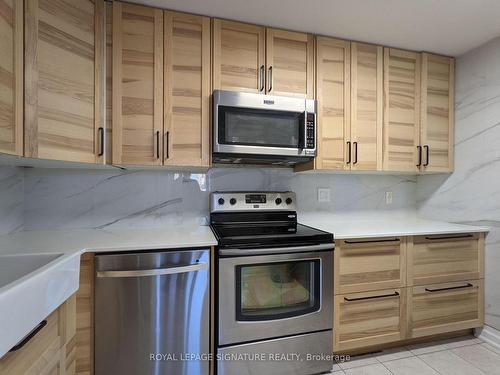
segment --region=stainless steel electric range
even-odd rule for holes
[[[316,374],[332,371],[331,355],[333,350],[333,261],[334,241],[333,235],[298,223],[295,202],[295,194],[291,192],[216,192],[211,194],[211,226],[218,241],[216,271],[216,323],[217,375],[299,375]]]

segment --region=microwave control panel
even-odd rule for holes
[[[305,148],[308,149],[314,149],[315,147],[315,114],[313,113],[307,113],[306,124],[306,137]]]

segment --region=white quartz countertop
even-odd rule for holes
[[[0,236],[0,262],[17,263],[12,257],[21,256],[59,255],[47,264],[16,280],[0,287],[0,358],[3,355],[68,298],[78,290],[80,255],[86,252],[110,252],[144,250],[153,250],[208,247],[216,245],[217,241],[209,226],[200,225],[193,223],[181,223],[158,229],[123,229],[119,230],[97,229],[38,231],[22,231],[14,234]],[[425,234],[446,234],[470,232],[487,232],[488,228],[461,225],[421,219],[413,215],[394,213],[365,213],[361,215],[321,213],[303,213],[298,215],[299,222],[334,234],[335,239],[406,236]]]

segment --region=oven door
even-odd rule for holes
[[[219,259],[218,300],[218,345],[225,345],[323,330],[332,329],[333,323],[332,303],[333,289],[333,251],[247,256]]]

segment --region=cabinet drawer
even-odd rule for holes
[[[408,329],[409,337],[414,338],[464,329],[479,327],[483,324],[484,307],[483,286],[483,280],[477,280],[471,281],[466,281],[418,286],[412,288],[408,288],[408,314],[409,312]]]
[[[391,238],[389,239],[380,239],[340,241],[337,245],[335,253],[335,273],[334,286],[335,294],[351,293],[384,289],[391,288],[399,288],[405,286],[406,278],[406,246],[405,241],[399,238]]]
[[[406,334],[406,311],[405,307],[406,295],[406,288],[400,289],[390,289],[361,293],[338,295],[334,298],[335,309],[334,314],[334,352],[398,341],[404,339]]]
[[[483,234],[459,234],[461,235],[439,236],[424,236],[414,237],[413,242],[410,241],[408,247],[408,286],[458,281],[479,279],[484,277],[483,264],[483,255],[484,245]]]

